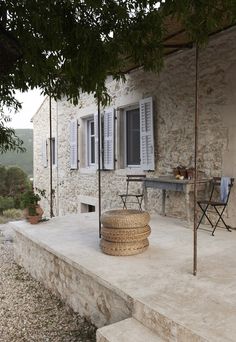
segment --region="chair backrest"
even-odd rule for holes
[[[223,178],[219,177],[213,177],[211,181],[212,188],[210,196],[210,200],[212,200],[214,195],[216,191],[218,192],[218,196],[220,195],[221,179]],[[228,185],[228,190],[226,200],[224,201],[225,205],[227,204],[230,196],[230,193],[234,183],[234,178],[230,178],[230,181]]]
[[[126,178],[127,185],[127,189],[126,193],[128,196],[130,188],[130,183],[132,182],[136,183],[134,182],[141,182],[141,183],[145,180],[146,176],[147,175],[127,175]],[[143,192],[143,185],[142,187],[142,194]]]

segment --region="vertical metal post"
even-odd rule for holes
[[[198,101],[199,91],[198,83],[199,83],[198,77],[199,67],[199,50],[198,43],[196,43],[195,66],[195,105],[194,126],[194,168],[195,172],[194,183],[194,217],[193,238],[193,275],[196,276],[197,274],[197,190],[198,170],[198,133],[199,111],[199,105]]]
[[[59,138],[58,129],[59,131],[58,124],[58,100],[56,103],[56,142],[57,140],[56,147],[56,152],[55,150],[57,161],[57,169],[56,167],[57,177],[56,188],[54,192],[54,199],[56,206],[56,214],[58,217],[59,213],[59,171],[59,161],[58,154]]]
[[[50,190],[49,188],[50,196],[50,215],[51,219],[54,215],[53,214],[53,202],[52,177],[52,109],[51,100],[51,96],[49,96],[49,147],[50,165]]]
[[[101,157],[100,159],[101,153],[101,122],[100,103],[100,99],[98,95],[98,205],[99,223],[99,238],[101,238]]]

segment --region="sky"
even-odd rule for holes
[[[33,126],[31,122],[30,121],[31,119],[38,109],[43,101],[45,97],[44,96],[40,94],[40,90],[38,89],[34,89],[36,90],[31,90],[27,92],[23,93],[16,91],[16,97],[18,101],[22,103],[22,109],[18,112],[15,115],[14,112],[8,114],[11,116],[12,120],[7,126],[11,127],[15,129],[22,128],[33,128]]]

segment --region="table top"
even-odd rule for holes
[[[158,177],[152,177],[144,179],[144,182],[151,182],[168,183],[186,184],[194,184],[194,179],[182,179],[184,180],[173,178],[175,177],[167,176],[160,176]],[[210,180],[205,178],[206,179],[199,179],[198,178],[197,183],[206,183]]]

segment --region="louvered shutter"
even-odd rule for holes
[[[154,170],[155,168],[154,155],[154,140],[153,129],[154,131],[153,122],[153,103],[152,98],[147,98],[140,101],[140,148],[141,164],[141,168],[144,170]]]
[[[98,158],[100,150],[100,148],[98,151],[98,115],[96,112],[94,115],[94,124],[95,140],[95,165],[98,170]]]
[[[45,167],[45,169],[48,165],[47,152],[47,139],[46,139],[42,141],[42,159],[43,167]]]
[[[112,108],[108,108],[110,109],[105,110],[104,115],[104,168],[109,170],[113,170],[114,168],[114,109]]]
[[[70,125],[70,168],[73,169],[77,169],[78,167],[78,133],[77,129],[78,127],[78,123],[77,119],[73,119],[75,120],[71,120]]]

